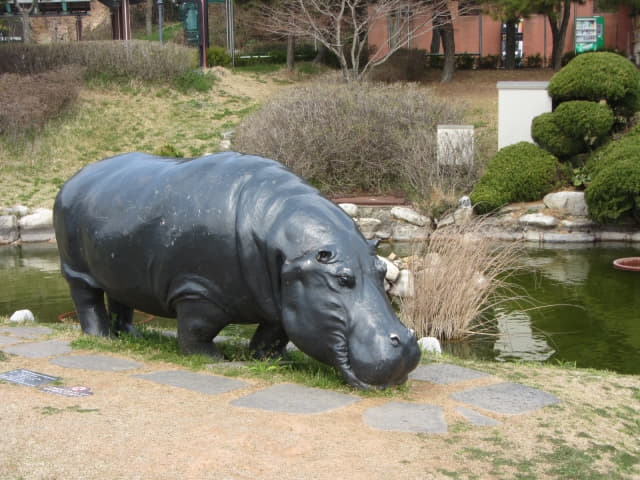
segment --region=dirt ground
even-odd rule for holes
[[[411,381],[407,392],[392,396],[362,396],[354,404],[321,414],[285,414],[233,406],[230,401],[269,386],[262,380],[243,378],[250,386],[219,395],[208,395],[131,377],[134,375],[178,367],[155,362],[144,362],[144,367],[133,371],[113,373],[64,368],[49,363],[47,359],[30,359],[8,355],[0,364],[0,372],[21,368],[61,377],[63,386],[88,385],[95,394],[87,397],[69,398],[42,392],[35,388],[0,382],[0,478],[8,480],[29,479],[340,479],[551,478],[584,478],[587,472],[601,472],[605,478],[638,478],[639,471],[633,469],[640,457],[637,420],[640,402],[637,377],[523,365],[470,366],[488,371],[494,375],[450,386]],[[562,403],[521,415],[484,414],[502,422],[498,427],[472,427],[453,411],[457,404],[448,397],[455,390],[503,381],[513,381],[542,389],[557,396]],[[361,414],[367,409],[394,400],[426,403],[443,406],[449,427],[447,434],[415,434],[376,430],[366,425]],[[588,456],[593,462],[566,465],[571,455],[588,455],[594,445],[602,447],[599,456]],[[635,459],[628,471],[617,463],[616,451]]]

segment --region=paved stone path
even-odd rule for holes
[[[132,374],[144,364],[105,355],[91,354],[74,354],[68,342],[56,340],[41,340],[52,331],[46,327],[37,326],[33,327],[0,327],[0,349],[6,353],[29,358],[50,358],[49,363],[68,368],[113,372],[132,371],[131,377],[199,392],[208,395],[217,395],[248,386],[247,382],[222,376],[178,370],[166,370],[143,374]],[[513,383],[495,383],[485,386],[465,388],[465,382],[481,378],[493,378],[486,373],[449,364],[420,365],[410,376],[411,380],[441,385],[460,385],[460,389],[450,394],[447,398],[462,404],[455,407],[455,411],[475,427],[498,425],[502,422],[483,414],[521,415],[560,401],[556,397],[540,390]],[[315,415],[344,407],[361,401],[359,396],[290,384],[277,384],[231,401],[237,408],[247,408],[302,415]],[[444,408],[440,405],[416,402],[390,401],[380,406],[363,411],[363,420],[370,427],[378,430],[436,434],[446,433],[448,429]]]

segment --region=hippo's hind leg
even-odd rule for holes
[[[139,336],[140,334],[134,326],[132,321],[133,317],[133,308],[120,303],[111,297],[107,295],[108,303],[108,312],[112,327],[116,334],[125,333],[135,336]]]
[[[260,359],[279,357],[283,357],[289,339],[283,328],[279,325],[261,323],[255,332],[250,342],[250,350],[255,358]]]
[[[83,281],[76,279],[68,279],[70,293],[77,312],[78,318],[83,332],[90,335],[99,336],[109,336],[109,321],[105,307],[104,300],[104,293],[101,289],[93,288]]]
[[[179,301],[176,305],[179,346],[184,354],[204,354],[218,359],[222,358],[213,342],[213,338],[227,325],[228,321],[227,315],[218,307],[210,301],[203,299],[190,298]]]

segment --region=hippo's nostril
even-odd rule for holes
[[[393,346],[395,347],[399,346],[401,342],[399,337],[397,334],[393,333],[389,336]]]

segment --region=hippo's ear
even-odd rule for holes
[[[376,253],[380,242],[380,239],[376,238],[377,239],[372,239],[368,240],[368,243],[373,253]]]

